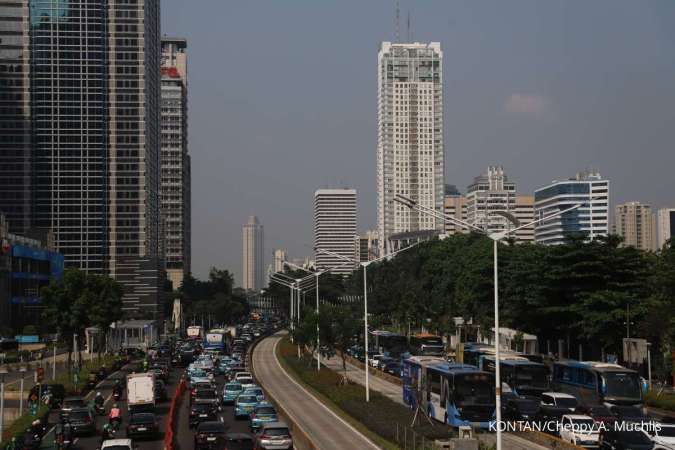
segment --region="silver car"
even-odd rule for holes
[[[271,422],[262,425],[256,436],[256,449],[271,450],[288,450],[293,448],[293,441],[287,424],[283,422]]]

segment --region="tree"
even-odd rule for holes
[[[328,357],[337,352],[340,355],[344,372],[343,379],[343,383],[347,382],[346,359],[346,351],[352,344],[356,336],[358,336],[362,323],[355,317],[355,313],[347,306],[322,305],[320,313],[321,317],[320,329],[321,339],[321,345],[326,348],[322,352]]]

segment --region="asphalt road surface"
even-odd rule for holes
[[[282,337],[282,333],[278,333],[273,336],[262,340],[253,351],[252,362],[259,382],[285,409],[295,422],[299,424],[317,448],[324,450],[335,450],[356,449],[363,450],[380,448],[359,432],[340,418],[287,375],[278,362],[275,355],[275,347]]]

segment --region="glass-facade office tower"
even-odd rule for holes
[[[25,234],[30,227],[31,209],[31,155],[29,73],[28,26],[29,12],[27,0],[0,0],[0,213],[5,215],[10,233]]]
[[[411,231],[443,229],[443,222],[429,215],[413,211],[393,200],[396,194],[401,194],[427,207],[442,212],[444,197],[443,96],[442,61],[443,57],[439,43],[400,43],[382,42],[378,57],[378,140],[377,163],[378,197],[378,226],[381,254],[385,254],[388,240],[392,234]]]
[[[66,265],[100,273],[108,273],[125,286],[124,307],[130,317],[157,317],[162,280],[158,258],[159,204],[159,123],[160,65],[159,0],[16,0],[25,17],[18,32],[25,41],[23,57],[29,61],[26,78],[29,91],[30,181],[30,227],[53,231],[56,249],[64,255]],[[16,25],[0,17],[0,29],[3,33]],[[7,214],[10,220],[17,215]]]
[[[188,134],[187,119],[188,115],[187,90],[187,40],[180,38],[162,37],[161,87],[161,203],[163,252],[167,276],[174,289],[179,288],[185,276],[190,273],[191,249],[191,186],[190,157],[188,153]]]
[[[603,179],[599,173],[582,172],[577,174],[575,178],[561,181],[555,181],[551,184],[535,191],[535,215],[537,219],[552,215],[581,203],[580,207],[556,217],[539,223],[535,227],[535,241],[544,244],[558,244],[563,243],[568,235],[578,235],[585,236],[587,240],[592,240],[597,237],[607,235],[609,231],[609,180]]]

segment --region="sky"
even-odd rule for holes
[[[273,248],[286,248],[291,258],[310,256],[313,238],[313,192],[321,187],[353,187],[358,191],[359,231],[376,228],[377,54],[380,42],[395,40],[395,0],[162,0],[162,34],[188,39],[189,141],[192,169],[192,269],[194,276],[205,277],[212,266],[230,270],[241,285],[242,227],[249,215],[257,215],[264,226],[266,263],[271,262]],[[551,2],[536,0],[400,0],[400,39],[441,42],[444,59],[444,110],[445,182],[457,185],[461,191],[490,165],[501,165],[520,193],[528,194],[556,179],[569,178],[580,170],[595,169],[611,181],[611,202],[640,201],[656,207],[675,206],[675,6],[671,0],[570,0]]]

